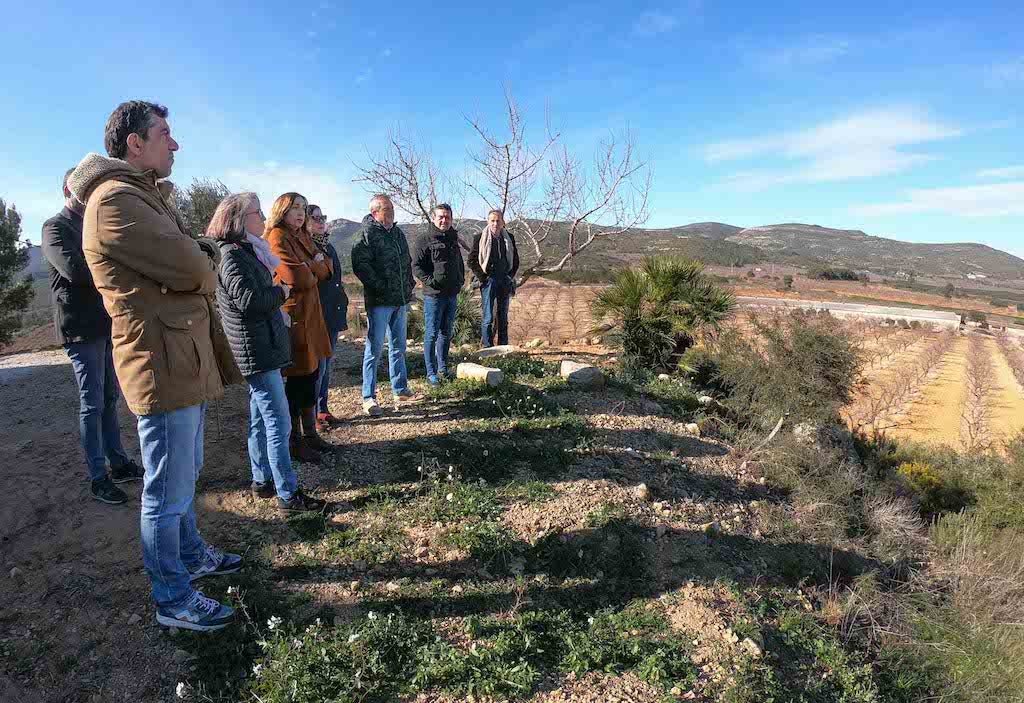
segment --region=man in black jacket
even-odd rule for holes
[[[424,286],[424,351],[427,379],[432,386],[437,386],[442,378],[451,378],[447,365],[450,345],[457,309],[458,294],[465,281],[464,265],[457,232],[452,225],[452,210],[449,204],[439,204],[432,210],[432,222],[425,233],[419,237],[412,253],[413,272]]]
[[[409,388],[405,359],[408,304],[412,301],[415,282],[411,267],[411,256],[405,234],[395,222],[394,206],[388,195],[376,194],[370,200],[370,214],[363,218],[363,225],[353,245],[351,258],[353,271],[364,287],[364,301],[368,322],[363,364],[363,410],[369,415],[375,417],[384,413],[375,398],[378,364],[386,336],[389,344],[389,372],[395,402],[413,400],[417,397]]]
[[[56,341],[64,347],[72,363],[80,395],[80,435],[88,466],[93,497],[105,503],[118,504],[126,502],[128,496],[114,484],[142,479],[143,471],[125,452],[121,443],[117,406],[120,391],[115,374],[112,356],[111,323],[84,257],[82,246],[83,215],[86,207],[72,195],[66,183],[72,169],[65,174],[63,188],[66,208],[43,224],[41,237],[42,251],[49,264]],[[107,460],[111,469],[108,477]]]
[[[469,259],[469,265],[481,285],[482,315],[481,344],[485,347],[493,346],[496,332],[498,345],[508,345],[508,316],[510,300],[515,291],[515,279],[520,262],[515,239],[505,228],[502,211],[492,209],[488,214],[488,225],[474,239]]]

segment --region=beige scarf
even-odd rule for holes
[[[482,270],[486,273],[491,254],[495,237],[490,231],[489,227],[485,227],[482,232],[479,249],[479,262]],[[511,240],[506,231],[503,228],[498,235],[503,238],[506,249],[506,253],[511,267],[512,261],[513,252]]]

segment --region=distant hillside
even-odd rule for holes
[[[629,263],[651,254],[676,254],[698,259],[712,265],[749,265],[769,261],[783,262],[806,266],[825,263],[890,275],[902,272],[921,275],[962,277],[971,274],[1001,279],[1024,279],[1024,259],[982,244],[919,244],[872,236],[858,230],[831,229],[815,225],[791,223],[745,228],[714,222],[704,222],[663,229],[637,229],[627,235],[601,239],[581,254],[574,264],[575,269],[583,271],[602,271]],[[332,240],[346,258],[350,251],[352,239],[361,223],[339,218],[328,225]],[[542,249],[550,259],[565,251],[568,235],[568,223],[558,223]],[[484,224],[482,220],[463,220],[458,228],[467,245]],[[409,240],[414,240],[426,227],[421,224],[402,224]]]
[[[681,234],[689,234],[702,236],[714,240],[724,240],[740,232],[743,228],[721,223],[713,222],[704,222],[686,225],[682,227],[670,228],[671,230]]]
[[[900,271],[929,275],[961,276],[980,273],[990,277],[1015,279],[1024,278],[1024,260],[986,245],[970,243],[938,244],[912,243],[872,236],[858,230],[842,230],[797,223],[787,223],[745,229],[728,237],[729,240],[753,246],[782,258],[799,257],[812,257],[829,263],[893,274]]]

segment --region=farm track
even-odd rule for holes
[[[993,363],[995,386],[990,404],[990,422],[993,442],[1002,443],[1024,428],[1024,390],[1018,382],[1006,357],[999,349],[995,340],[985,339],[985,343]]]
[[[968,340],[962,337],[955,340],[952,347],[942,359],[937,376],[922,389],[916,400],[909,404],[902,415],[908,420],[890,432],[894,438],[925,442],[933,442],[953,447],[959,446],[961,431],[961,413],[964,397],[964,379],[966,375]]]

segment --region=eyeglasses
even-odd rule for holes
[[[320,216],[311,216],[310,219],[321,223],[326,223],[328,218],[327,217],[323,215],[318,215]]]
[[[265,219],[265,216],[261,209],[256,210],[243,213],[246,217],[250,215],[257,214],[262,218],[260,219]]]

